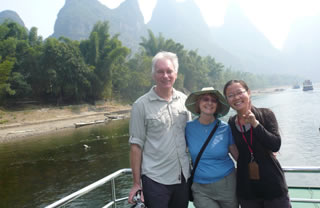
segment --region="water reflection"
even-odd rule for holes
[[[309,91],[305,92],[300,89],[288,89],[282,92],[273,93],[268,96],[262,97],[253,100],[254,105],[261,107],[267,107],[273,110],[277,118],[279,125],[282,138],[282,144],[281,149],[277,157],[283,166],[320,166],[320,145],[319,141],[320,137],[320,130],[319,132],[320,124],[320,110],[318,106],[320,105],[320,85],[316,84],[313,91]],[[313,174],[287,174],[287,180],[289,185],[311,185],[320,186],[320,184],[317,178],[320,177]]]
[[[99,179],[121,168],[125,168],[129,167],[128,122],[127,120],[111,122],[101,126],[80,128],[73,131],[65,132],[44,137],[40,137],[28,138],[28,140],[0,145],[0,207],[42,207]],[[107,192],[100,197],[105,201],[109,199]],[[84,149],[84,144],[91,148]],[[100,203],[98,199],[91,202]]]

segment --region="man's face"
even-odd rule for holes
[[[153,79],[155,80],[156,84],[159,89],[168,89],[172,88],[174,84],[177,77],[177,73],[175,72],[174,67],[171,61],[167,59],[161,59],[157,61],[155,65],[155,71],[153,75]]]

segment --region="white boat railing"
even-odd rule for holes
[[[111,198],[112,198],[110,202],[106,204],[103,208],[108,208],[112,206],[115,208],[117,207],[117,202],[123,201],[128,199],[128,197],[118,198],[116,196],[115,179],[120,176],[126,174],[130,174],[132,173],[131,169],[127,168],[128,169],[121,169],[95,182],[69,195],[45,207],[46,208],[54,208],[63,206],[84,195],[90,192],[95,189],[104,185],[109,182],[111,182],[111,192],[112,190]],[[320,167],[283,167],[283,170],[287,173],[320,173]],[[297,198],[290,198],[291,202],[310,203],[320,203],[320,199]],[[308,189],[312,189],[313,188],[320,189],[320,187],[301,187],[299,188]]]
[[[313,166],[312,168],[311,166],[305,167],[292,167],[286,166],[288,167],[283,167],[284,172],[289,173],[320,173],[320,167]],[[304,203],[320,203],[320,198],[318,199],[300,198],[289,197],[291,202]],[[315,189],[316,189],[320,190],[319,184],[317,187],[295,187],[289,186],[289,188],[302,188],[306,190],[309,190],[311,194]]]
[[[99,187],[100,187],[108,182],[111,182],[112,197],[112,201],[107,204],[102,208],[107,208],[113,205],[116,207],[116,203],[120,201],[126,200],[128,197],[116,199],[115,188],[115,179],[120,176],[124,174],[128,174],[132,172],[131,169],[121,169],[117,171],[93,183],[69,195],[45,207],[46,208],[51,208],[60,207],[65,205],[80,197],[81,196],[86,194]]]
[[[285,167],[283,167],[284,172],[288,173],[292,172],[305,173],[320,173],[320,165],[319,167],[317,166],[312,166],[300,167],[302,166],[297,167],[293,166],[294,167],[287,166]]]

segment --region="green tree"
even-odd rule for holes
[[[10,84],[11,89],[14,90],[14,97],[20,98],[29,97],[32,92],[31,86],[28,83],[25,78],[21,73],[17,72],[13,72],[9,78],[8,81]],[[12,93],[11,95],[13,96]]]
[[[42,44],[42,37],[40,36],[38,36],[38,29],[36,27],[32,27],[30,30],[28,37],[28,41],[30,46],[32,47],[37,46]]]
[[[9,37],[15,38],[18,40],[26,40],[28,36],[27,29],[15,22],[7,21],[6,21],[1,25],[6,28],[4,30],[0,30],[1,31],[0,34],[1,39],[6,39],[11,38]],[[4,32],[4,33],[1,32],[5,31]]]
[[[38,57],[34,55],[41,53],[41,41],[42,39],[37,36],[37,29],[33,27],[28,36],[28,34],[25,28],[13,22],[6,22],[0,26],[0,53],[4,59],[10,59],[15,61],[11,70],[7,81],[10,86],[11,92],[7,94],[11,98],[18,99],[26,97],[30,97],[32,93],[30,82],[32,79],[32,71],[34,71],[34,68],[38,66]]]
[[[1,55],[0,57],[0,103],[2,103],[4,102],[4,98],[7,93],[12,95],[13,94],[15,93],[11,88],[9,83],[8,82],[9,76],[14,64],[14,59],[8,60],[9,59],[2,61]]]
[[[63,38],[59,39],[62,41],[57,40],[53,38],[49,38],[45,41],[44,48],[44,52],[42,58],[41,56],[42,76],[41,74],[43,89],[44,89],[43,93],[48,96],[56,99],[58,105],[63,102],[79,102],[86,99],[88,94],[91,90],[91,83],[88,78],[92,72],[91,68],[85,64],[80,51],[79,46],[79,42]]]
[[[222,76],[222,71],[223,73],[224,68],[223,64],[216,62],[215,59],[210,56],[208,56],[202,61],[204,61],[206,66],[208,69],[208,75],[209,81],[208,85],[211,86],[212,86],[216,89],[220,89],[221,90],[226,82],[225,81]]]
[[[208,74],[209,70],[206,66],[201,56],[196,53],[198,52],[193,50],[188,52],[186,57],[185,57],[183,65],[185,69],[184,70],[184,87],[188,89],[190,91],[195,91],[205,86],[208,86],[209,83],[208,78]]]
[[[172,39],[165,39],[161,33],[160,33],[158,37],[157,38],[151,30],[148,30],[148,39],[144,37],[141,38],[142,42],[139,44],[144,48],[147,55],[152,57],[155,56],[158,52],[163,51],[167,51],[172,52],[178,55],[178,57],[182,55],[184,52],[184,47],[183,45],[179,43],[175,43]]]
[[[138,98],[140,96],[145,93],[151,88],[152,84],[151,67],[152,57],[146,55],[144,51],[140,51],[139,53],[136,53],[134,57],[128,61],[129,77],[130,77],[128,81],[128,88],[121,91],[123,96],[127,99],[132,102]]]
[[[109,27],[108,22],[98,22],[94,27],[90,35],[89,40],[83,41],[80,44],[80,48],[82,53],[85,58],[87,64],[93,66],[95,75],[93,78],[97,80],[92,84],[93,90],[93,97],[96,99],[102,98],[105,99],[112,99],[113,83],[112,85],[113,75],[114,71],[119,69],[121,64],[118,60],[124,61],[129,53],[129,49],[123,46],[122,45],[121,41],[117,40],[119,35],[115,35],[111,38],[109,32]]]
[[[17,40],[15,38],[9,37],[11,38],[5,39],[0,41],[0,53],[3,59],[9,58],[12,57],[12,58],[16,56],[16,52]]]

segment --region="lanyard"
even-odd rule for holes
[[[241,130],[242,136],[244,140],[248,146],[248,148],[251,154],[251,162],[254,158],[253,155],[253,151],[248,143],[246,138],[243,132],[242,126],[241,125],[239,121],[239,117],[237,120],[238,120],[238,125],[239,125]],[[252,137],[253,139],[252,132],[252,125],[250,128],[250,141],[251,139],[250,143],[252,147]]]

